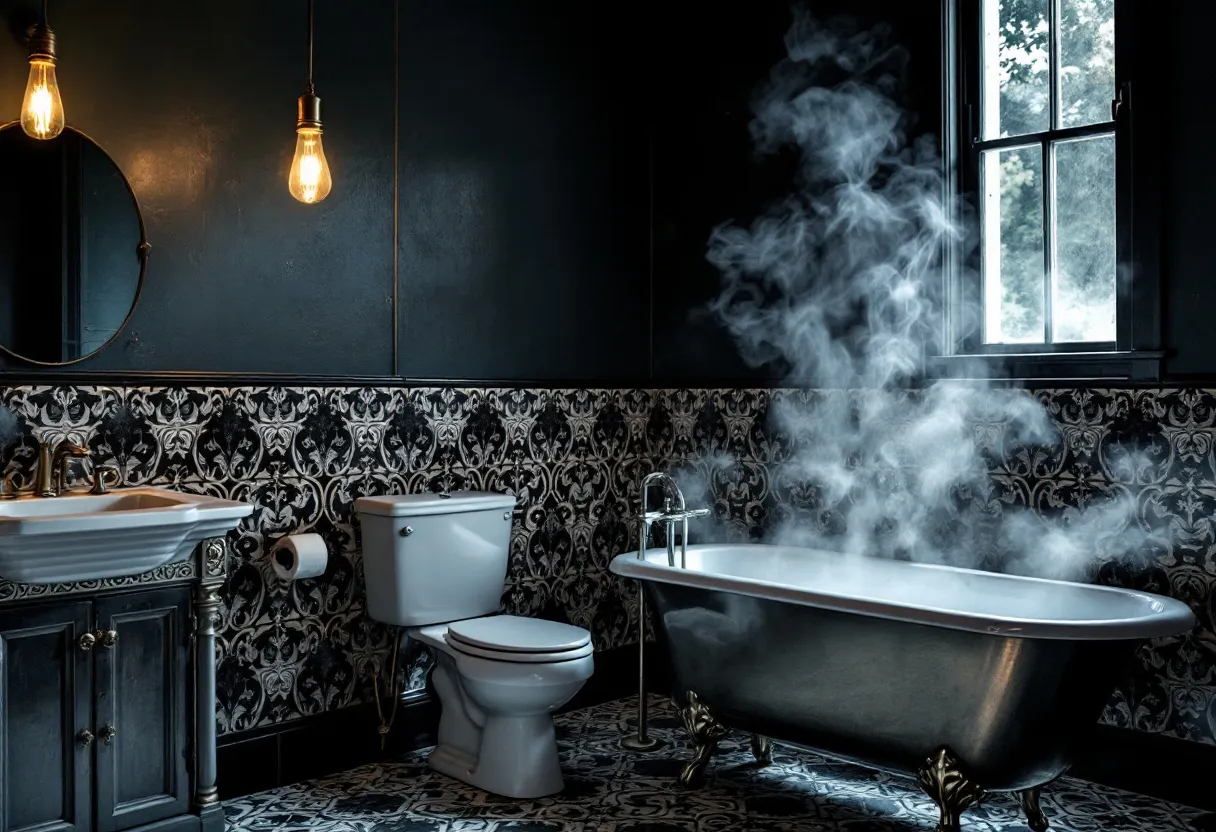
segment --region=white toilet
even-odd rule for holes
[[[575,695],[594,670],[590,634],[581,628],[555,622],[498,614],[507,568],[514,496],[493,493],[460,492],[449,495],[427,494],[359,498],[354,506],[360,518],[369,615],[382,622],[408,628],[407,634],[430,647],[435,662],[432,680],[441,705],[438,744],[428,759],[431,768],[497,795],[530,799],[555,793],[563,788],[551,713]]]

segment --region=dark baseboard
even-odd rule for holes
[[[381,750],[378,729],[380,723],[375,706],[371,704],[358,705],[268,728],[219,738],[217,784],[221,801],[309,779],[317,778],[397,755],[433,744],[438,720],[438,706],[423,697],[401,702],[386,748]]]
[[[365,704],[220,738],[217,752],[220,799],[229,799],[309,779],[318,778],[434,744],[439,712],[437,704],[417,696],[401,703],[387,747],[381,750],[378,731],[379,721],[375,705]],[[569,711],[637,694],[638,657],[636,645],[596,653],[596,672],[579,693],[561,710]],[[669,664],[654,645],[647,645],[648,690],[660,692],[668,691]]]
[[[1079,754],[1069,774],[1081,779],[1216,812],[1216,795],[1211,788],[1211,773],[1216,770],[1216,746],[1106,725],[1097,725]]]

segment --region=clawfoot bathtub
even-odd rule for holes
[[[685,567],[669,566],[666,550],[649,550],[644,561],[631,552],[613,559],[612,572],[643,581],[658,618],[658,636],[669,648],[681,714],[697,749],[680,780],[691,784],[700,777],[718,742],[732,729],[751,732],[757,758],[766,758],[766,737],[797,743],[876,768],[912,773],[940,810],[940,832],[958,832],[960,814],[990,791],[1017,791],[1032,831],[1049,828],[1039,804],[1039,788],[1067,770],[1075,741],[1094,723],[1140,639],[1181,634],[1195,624],[1191,610],[1180,601],[1135,591],[840,554],[802,548],[761,545],[689,546]]]

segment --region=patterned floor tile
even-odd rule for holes
[[[674,780],[690,750],[673,708],[665,701],[654,699],[652,734],[663,742],[662,750],[645,756],[621,751],[618,741],[631,724],[632,702],[625,700],[562,715],[557,721],[566,788],[562,795],[534,800],[514,800],[490,795],[429,770],[423,751],[392,762],[365,766],[324,779],[302,783],[227,802],[225,808],[229,832],[572,832],[931,832],[936,826],[936,809],[910,778],[869,770],[786,745],[775,746],[772,765],[762,768],[754,763],[745,742],[724,742],[703,788],[683,791]],[[1065,777],[1045,789],[1042,802],[1055,832],[1189,832],[1201,811]],[[1013,798],[999,793],[965,815],[963,832],[1020,832],[1027,829]]]

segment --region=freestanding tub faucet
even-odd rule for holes
[[[689,518],[710,515],[710,509],[687,510],[683,493],[673,478],[664,472],[652,472],[642,479],[640,501],[638,558],[644,561],[651,525],[658,522],[666,523],[666,544],[669,566],[675,567],[674,535],[676,521],[681,523],[680,567],[685,569]],[[621,744],[625,749],[644,752],[657,749],[661,743],[648,736],[644,653],[646,620],[644,587],[639,584],[638,603],[638,660],[639,690],[637,710],[637,730],[635,735],[623,738]],[[652,511],[649,506],[649,493],[651,485],[661,484],[664,489],[663,509]]]

